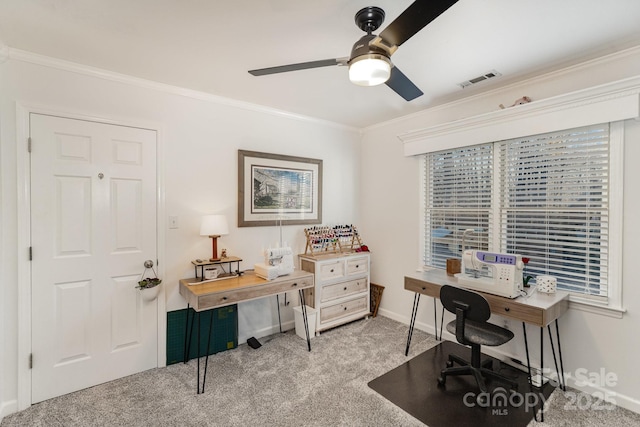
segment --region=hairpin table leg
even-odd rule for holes
[[[306,336],[308,346],[308,350],[310,353],[311,349],[311,348],[309,332],[307,315],[305,298],[304,293],[302,289],[299,289],[299,293],[301,302],[301,306],[302,314],[303,319],[305,328]]]
[[[522,322],[523,329],[523,333],[525,345],[525,349],[527,361],[528,375],[529,389],[530,393],[533,393],[532,375],[530,359],[528,345],[526,326],[525,322]],[[534,418],[537,423],[538,420],[537,413],[538,412],[534,411]]]
[[[555,324],[556,332],[558,347],[558,351],[560,363],[560,370],[561,368],[560,374],[562,377],[562,383],[561,381],[563,391],[566,391],[566,383],[564,375],[563,359],[562,356],[560,338],[558,322],[558,319],[555,319]]]
[[[278,316],[279,324],[279,328],[281,334],[282,332],[282,328],[280,311],[279,296],[280,295],[276,294],[277,306]]]
[[[204,372],[202,385],[202,389],[201,393],[204,393],[207,374],[208,361],[210,352],[211,352],[210,348],[211,338],[212,332],[211,334],[213,321],[214,316],[212,310],[209,324],[208,337],[206,354]]]
[[[444,306],[442,306],[441,313],[440,332],[440,336],[439,340],[442,341],[442,337],[444,318],[444,314],[445,310]],[[434,328],[438,326],[436,325],[438,324],[434,325]],[[435,297],[434,299],[434,303],[436,301]]]
[[[543,338],[544,332],[544,327],[540,327],[540,384],[540,390],[542,395],[542,391],[544,384],[544,378],[543,380],[544,372],[544,362],[543,364],[544,356],[544,348],[543,344],[544,340]],[[544,402],[542,398],[541,402],[541,406],[540,410],[541,416],[541,422],[544,422]]]
[[[191,331],[189,328],[190,309],[190,305],[187,304],[186,314],[185,331],[184,351],[183,358],[183,363],[187,363],[189,359],[190,347],[190,343],[192,334],[193,326],[193,322],[194,320],[192,315],[192,319],[191,326]]]
[[[200,346],[201,330],[201,319],[200,312],[197,312],[193,315],[195,316],[197,315],[198,328],[197,345],[197,355],[196,353],[197,361],[197,394],[200,394],[200,352],[201,344]],[[195,322],[195,317],[194,320]]]
[[[408,356],[411,341],[414,327],[416,318],[417,310],[419,305],[420,295],[418,292],[416,292],[414,298],[412,313],[410,322],[405,353],[405,356]]]

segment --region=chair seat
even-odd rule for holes
[[[485,378],[500,381],[510,385],[511,389],[517,389],[516,382],[488,368],[491,363],[490,359],[481,362],[481,346],[499,346],[511,340],[515,335],[507,329],[487,322],[491,315],[490,305],[484,296],[479,293],[465,289],[448,285],[443,285],[440,291],[440,299],[445,309],[456,315],[456,320],[447,324],[447,331],[455,335],[458,342],[471,347],[471,359],[467,361],[456,355],[450,353],[447,368],[442,370],[437,385],[444,387],[448,376],[473,375],[480,390],[485,394],[488,390]],[[462,366],[453,366],[453,362],[456,362]]]
[[[513,332],[499,326],[489,323],[479,323],[466,319],[465,324],[464,337],[467,342],[462,344],[477,344],[483,346],[499,346],[511,340],[514,336]],[[454,335],[456,334],[456,321],[454,320],[446,325],[446,330]]]

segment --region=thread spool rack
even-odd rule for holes
[[[316,226],[304,229],[306,240],[305,254],[314,255],[349,252],[355,251],[363,245],[355,225],[336,225],[334,226]]]

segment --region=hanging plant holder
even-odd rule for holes
[[[145,268],[136,287],[138,290],[142,292],[141,296],[144,301],[151,301],[155,300],[158,296],[160,291],[160,286],[159,286],[162,282],[162,280],[158,278],[154,268],[153,267],[154,264],[152,260],[147,260],[143,263]],[[144,278],[147,270],[151,270],[153,273],[153,277]]]

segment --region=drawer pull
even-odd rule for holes
[[[347,307],[344,307],[345,312],[347,309]]]
[[[292,286],[293,287],[297,287],[297,283],[293,283]]]
[[[227,300],[227,297],[223,297],[222,300],[225,301]]]
[[[510,311],[510,308],[509,307],[505,307],[505,311],[508,312]]]
[[[359,268],[359,265],[356,265],[356,268]]]
[[[426,287],[424,287],[420,288],[424,291],[426,290]]]
[[[347,291],[347,287],[345,286],[343,290],[346,291]]]
[[[331,269],[330,272],[333,273],[334,271],[334,269]]]

